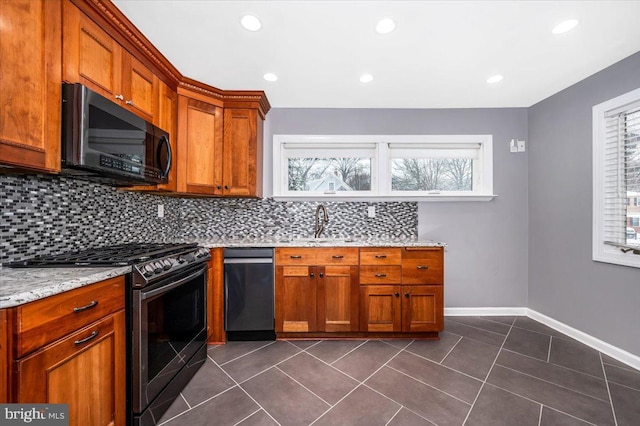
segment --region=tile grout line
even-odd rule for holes
[[[527,373],[522,372],[513,368],[497,363],[496,363],[499,367],[504,368],[523,375],[545,383],[547,383],[569,391],[597,401],[604,402],[608,402],[608,401],[589,395],[574,389],[569,388],[565,386],[552,382],[548,380],[537,377]]]
[[[395,413],[385,424],[385,426],[388,426],[392,420],[396,417],[401,410],[402,410],[403,406],[401,405]]]
[[[540,404],[539,417],[538,422],[538,426],[541,426],[542,416],[543,410],[543,406],[544,405]]]
[[[387,368],[391,369],[409,378],[435,390],[446,395],[463,403],[470,406],[472,405],[469,402],[465,401],[438,388],[433,385],[430,384],[409,375],[391,366],[387,366]]]
[[[546,363],[550,363],[550,359],[551,349],[553,342],[553,337],[551,336],[549,336],[549,345],[547,357]]]
[[[582,371],[576,370],[566,366],[549,362],[550,365],[567,370],[571,372],[578,373],[585,376],[603,381],[603,377],[594,376],[594,375],[586,373]],[[545,362],[538,358],[515,351],[507,348],[503,348],[503,350],[508,352],[522,356],[540,362]]]
[[[261,409],[279,426],[281,426],[281,424],[254,398],[230,375],[219,365],[216,363],[219,369],[233,381],[239,389],[243,392]]]
[[[577,420],[583,423],[593,426],[599,426],[595,424],[570,414],[557,409],[544,404],[542,404],[542,406],[565,415]]]
[[[234,385],[225,390],[222,391],[208,398],[193,406],[188,409],[181,412],[159,424],[158,426],[161,426],[167,423],[200,406],[225,393],[237,387],[237,385]]]
[[[279,371],[288,377],[303,388],[319,399],[323,402],[330,407],[332,407],[332,404],[331,404],[318,395],[306,386],[300,382],[283,370],[277,366],[275,366],[275,369]]]
[[[401,352],[405,349],[401,348],[396,354],[362,381],[356,379],[352,377],[347,375],[347,376],[352,378],[360,384],[353,389],[345,395],[331,407],[314,420],[309,426],[313,425],[315,423],[320,419],[326,415],[327,413],[360,387],[365,386],[364,382],[374,375],[390,361],[394,358]],[[363,343],[364,344],[357,346],[359,347],[365,344],[368,340]],[[405,346],[405,348],[412,344],[410,343]],[[334,361],[335,362],[342,358],[342,357]],[[404,405],[398,404],[402,407]]]
[[[242,419],[234,424],[233,426],[237,426],[244,421],[248,419],[254,415],[262,410],[263,409],[259,408],[258,409]]]
[[[466,423],[484,387],[487,382],[487,380],[492,371],[501,352],[514,326],[512,325],[506,335],[490,368],[472,404],[463,422],[462,426],[464,426]]]
[[[361,385],[385,398],[399,405],[403,408],[430,423],[437,426],[437,424],[418,413],[405,406],[399,402],[384,394],[367,384],[366,383],[362,383]]]
[[[216,363],[217,365],[222,366],[235,361],[249,355],[262,349],[266,347],[276,343],[276,341],[273,341],[251,351],[225,362],[220,364]]]
[[[251,376],[239,382],[237,382],[239,386],[267,371],[278,366],[280,364],[287,361],[296,356],[297,356],[304,352],[298,348],[299,352],[296,353],[266,368]]]
[[[190,410],[191,408],[191,406],[184,396],[182,392],[180,394],[181,397],[187,405]]]
[[[602,354],[603,353],[599,352],[599,356],[603,372],[609,398],[609,402],[610,404],[613,417],[615,426],[618,426],[617,419],[615,412],[615,409],[613,403],[609,385],[607,378],[606,371],[603,360],[602,359]]]
[[[465,376],[474,380],[482,382],[482,379],[472,376],[470,374],[457,370],[456,369],[446,365],[437,362],[425,357],[405,349],[405,352],[412,355],[424,360],[442,367],[457,373]]]
[[[507,336],[506,335],[493,331],[489,330],[479,327],[471,325],[451,319],[448,319],[451,321],[456,323],[457,324],[483,331],[497,335],[503,337]],[[509,332],[513,326],[508,326],[504,323],[505,326],[510,327]],[[450,318],[452,317],[447,317]],[[452,333],[455,334],[457,333]]]
[[[448,356],[455,348],[458,344],[463,338],[461,335],[460,338],[458,340],[447,353],[446,355],[437,363],[441,365]],[[409,350],[408,352],[410,352]]]
[[[331,365],[337,362],[345,357],[365,344],[370,340],[365,340],[365,341],[351,350],[347,352],[335,360],[330,363]]]

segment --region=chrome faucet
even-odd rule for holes
[[[324,224],[327,223],[329,219],[326,207],[321,203],[317,208],[315,214],[315,228],[314,237],[317,238],[320,236],[324,229]],[[323,214],[322,220],[320,217],[320,210]]]

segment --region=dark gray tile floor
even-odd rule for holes
[[[584,425],[640,426],[640,372],[527,317],[447,317],[441,340],[349,340],[252,342],[230,342],[225,345],[208,347],[208,360],[159,422],[168,426],[187,425],[290,425],[295,426],[318,425],[509,425],[525,426]]]

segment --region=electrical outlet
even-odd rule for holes
[[[375,206],[368,206],[367,214],[368,218],[375,218],[376,213],[375,208]]]
[[[525,152],[525,141],[523,140],[518,140],[517,143],[517,151],[520,152]]]
[[[164,205],[162,204],[158,204],[157,213],[157,217],[160,218],[164,218]]]

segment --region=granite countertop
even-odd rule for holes
[[[122,267],[42,268],[6,268],[0,267],[0,308],[6,308],[16,306],[101,281],[110,278],[125,274],[131,271],[131,266]]]
[[[206,248],[231,247],[446,247],[446,243],[432,240],[426,240],[391,238],[367,239],[331,237],[327,238],[276,238],[240,238],[236,239],[204,238],[199,238],[180,240],[180,242],[194,242]]]
[[[0,309],[16,306],[104,280],[113,277],[131,272],[131,266],[117,267],[26,268],[4,268],[0,266]],[[401,239],[382,238],[378,239],[336,238],[276,238],[245,238],[239,239],[201,238],[172,240],[163,242],[183,243],[194,242],[206,248],[231,247],[408,247],[446,247],[445,243],[431,240]]]

